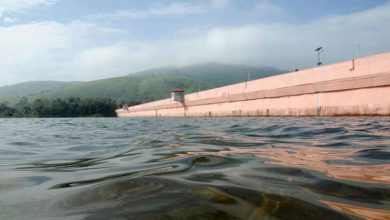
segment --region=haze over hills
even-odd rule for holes
[[[186,77],[194,79],[211,83],[216,87],[221,86],[232,84],[245,81],[248,79],[248,73],[250,78],[250,79],[254,79],[263,78],[269,76],[275,75],[284,72],[276,68],[270,67],[257,67],[241,65],[232,65],[213,63],[206,63],[208,64],[197,65],[185,67],[169,67],[154,69],[149,70],[136,73],[131,75],[139,75],[143,76],[158,75],[163,76],[170,75],[174,75]]]
[[[278,69],[269,67],[264,67],[260,68],[240,65],[229,65],[212,63],[197,65],[186,67],[168,67],[148,70],[131,74],[121,77],[117,77],[85,82],[73,82],[69,83],[61,82],[28,82],[11,86],[4,87],[0,87],[0,97],[7,98],[2,100],[17,100],[15,96],[26,96],[31,101],[37,98],[46,98],[50,99],[76,97],[84,98],[93,97],[102,97],[120,100],[124,102],[137,103],[144,102],[166,98],[170,96],[170,89],[177,87],[182,88],[188,93],[222,86],[236,83],[246,81],[249,75],[251,80],[279,74],[284,72]]]

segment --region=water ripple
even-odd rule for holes
[[[386,117],[287,118],[286,118],[263,118],[115,119],[0,119],[0,219],[276,219],[390,219],[390,119]]]

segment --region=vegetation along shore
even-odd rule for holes
[[[0,104],[0,117],[3,118],[28,117],[116,117],[115,110],[117,107],[116,101],[109,98],[87,98],[83,99],[79,98],[73,98],[61,99],[59,98],[51,100],[47,99],[35,99],[31,104],[26,97],[22,97],[19,101],[15,106],[10,106],[5,103]]]

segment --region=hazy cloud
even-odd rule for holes
[[[301,24],[278,23],[245,25],[218,27],[192,27],[190,32],[179,30],[166,39],[145,41],[126,39],[102,43],[96,40],[96,36],[111,36],[119,34],[124,30],[100,26],[92,22],[72,22],[68,24],[62,24],[55,22],[42,22],[0,28],[0,85],[23,81],[48,79],[57,80],[89,80],[113,76],[118,76],[145,69],[163,66],[179,66],[213,61],[222,63],[241,64],[260,66],[273,66],[286,69],[291,69],[308,67],[316,65],[316,55],[313,50],[320,45],[326,49],[322,56],[325,64],[353,58],[355,54],[355,47],[358,42],[361,46],[361,55],[368,55],[380,52],[390,51],[390,28],[387,23],[390,19],[390,4],[386,4],[379,7],[347,15],[328,17]]]
[[[264,16],[272,16],[284,14],[285,12],[282,8],[275,4],[274,5],[271,1],[265,0],[261,0],[255,7],[255,11],[260,14]]]
[[[216,9],[220,9],[219,10],[223,9],[229,5],[232,1],[233,0],[213,0],[212,3],[212,7]]]
[[[0,17],[4,16],[4,14],[9,13],[19,13],[24,11],[33,7],[50,5],[55,3],[58,0],[0,0]]]
[[[92,73],[102,76],[107,73],[120,75],[148,68],[169,65],[187,65],[211,61],[224,63],[245,64],[260,66],[268,65],[288,69],[302,68],[316,65],[316,55],[313,50],[318,46],[323,46],[326,50],[323,56],[323,63],[329,63],[354,58],[356,44],[360,42],[362,55],[367,55],[378,52],[390,50],[390,45],[386,42],[390,37],[390,28],[385,24],[390,20],[389,5],[385,6],[345,16],[330,17],[300,25],[278,23],[263,25],[248,25],[232,27],[217,27],[209,29],[194,29],[186,35],[185,33],[167,40],[144,42],[126,41],[99,48],[87,49],[74,58],[71,64],[77,72],[78,67],[82,67],[84,79],[93,79]]]
[[[177,2],[173,2],[172,4],[166,5],[153,6],[150,8],[143,10],[124,10],[118,11],[111,13],[103,13],[91,16],[89,18],[100,20],[106,20],[110,21],[127,19],[126,20],[142,19],[146,19],[151,17],[174,16],[186,15],[191,14],[200,13],[205,11],[208,9],[204,5],[200,4],[185,3]]]
[[[12,23],[17,21],[17,19],[9,17],[4,17],[3,20],[4,23]]]
[[[67,30],[64,26],[54,22],[44,22],[42,23],[37,23],[7,27],[0,27],[0,62],[1,66],[9,64],[19,64],[21,65],[38,57],[48,51],[57,48],[63,48],[67,46],[68,37],[64,34]]]

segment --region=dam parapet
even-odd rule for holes
[[[199,117],[222,116],[340,116],[390,116],[390,53],[376,55],[308,69],[240,83],[207,90],[184,95],[183,101],[179,102],[172,99],[166,99],[116,110],[118,117]]]

